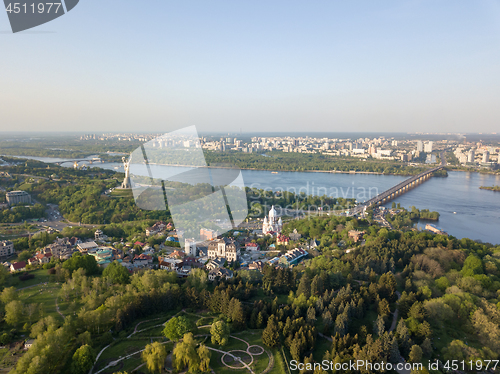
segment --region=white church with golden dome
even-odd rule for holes
[[[273,205],[270,210],[268,216],[265,217],[263,223],[262,231],[264,235],[266,235],[274,232],[275,233],[281,233],[282,227],[282,219],[277,217],[277,213]]]

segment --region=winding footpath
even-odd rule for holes
[[[251,345],[245,340],[230,334],[230,337],[243,342],[247,345],[246,351],[240,350],[225,351],[207,346],[207,349],[222,354],[221,361],[223,365],[233,370],[244,369],[249,370],[251,374],[256,374],[250,366],[254,360],[254,356],[258,356],[266,352],[269,357],[269,363],[264,373],[268,372],[273,364],[272,356],[262,347],[258,345]],[[95,374],[99,374],[112,367],[116,366],[120,362],[140,353],[145,350],[145,348],[110,362],[106,366],[94,373]],[[159,326],[165,325],[170,319],[163,323],[140,330],[138,330],[139,325],[143,323],[161,319],[162,317],[154,319],[140,322],[135,326],[134,331],[126,338],[128,339],[137,333]],[[249,364],[245,363],[241,358],[231,353],[232,352],[243,352],[249,355],[252,360]],[[232,358],[236,362],[240,363],[244,367],[233,367],[224,362],[224,358],[226,355]],[[94,362],[94,366],[95,366],[104,351],[112,345],[110,343],[99,352]],[[211,334],[202,334],[200,335],[196,335],[196,337],[207,337]],[[172,342],[169,340],[164,342],[160,342],[160,344],[166,344]],[[93,373],[94,367],[89,371],[89,374]],[[142,364],[135,369],[137,369],[143,366],[145,364]],[[256,350],[258,352],[252,353],[252,349]],[[178,315],[182,311],[171,317],[172,318]],[[205,325],[204,327],[208,327],[212,325]],[[56,304],[57,306],[57,299]]]

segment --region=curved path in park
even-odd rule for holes
[[[263,373],[266,373],[270,370],[273,363],[272,357],[261,345],[251,345],[245,340],[230,334],[230,337],[243,342],[247,345],[247,349],[245,351],[241,350],[237,350],[225,351],[207,346],[208,349],[222,354],[221,361],[223,365],[231,369],[236,370],[246,369],[250,371],[251,374],[256,374],[250,366],[254,360],[254,356],[258,356],[266,352],[269,357],[269,362],[268,366]],[[114,366],[118,365],[118,363],[144,351],[146,349],[144,348],[128,355],[108,363],[105,367],[94,373],[94,374],[98,374]],[[140,330],[138,330],[139,325],[143,323],[161,319],[162,317],[139,322],[135,327],[133,332],[127,337],[127,339],[131,337],[135,334],[155,327],[165,325],[170,319],[163,323]],[[244,362],[241,358],[236,355],[236,352],[242,352],[249,355],[252,361],[248,364]],[[243,365],[240,367],[232,366],[225,362],[223,358],[229,356],[233,361]],[[112,344],[109,344],[99,352],[94,362],[94,367],[103,353]],[[195,336],[199,337],[201,336],[205,337],[210,336],[209,334],[203,334]],[[89,374],[93,373],[93,367],[89,372]],[[159,343],[164,344],[171,342],[169,341]],[[182,311],[170,318],[172,318],[184,311]],[[205,325],[204,327],[208,327],[212,325]],[[143,364],[138,367],[141,367],[145,364]]]

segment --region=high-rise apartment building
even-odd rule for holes
[[[482,161],[483,163],[487,163],[489,162],[489,158],[490,154],[489,151],[484,151]]]
[[[425,153],[432,153],[433,147],[433,143],[432,141],[428,141],[430,142],[425,143],[424,150]]]
[[[424,148],[423,147],[423,142],[419,140],[417,142],[417,152],[423,152]]]
[[[468,155],[467,162],[470,163],[474,163],[475,157],[475,151],[473,147],[469,152]]]

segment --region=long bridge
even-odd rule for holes
[[[362,213],[364,210],[369,208],[375,205],[381,205],[407,192],[412,189],[421,184],[430,178],[434,172],[441,169],[445,166],[443,162],[440,166],[427,170],[406,180],[387,190],[373,198],[355,207],[348,215],[351,216]]]
[[[79,162],[88,162],[89,164],[98,163],[105,163],[103,162],[105,161],[98,157],[93,157],[95,158],[89,158],[73,159],[69,159],[67,160],[54,162],[54,164],[58,165],[59,166],[65,163],[73,163],[75,167],[77,166]]]

